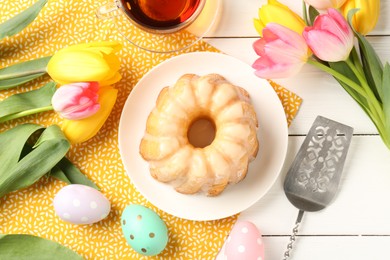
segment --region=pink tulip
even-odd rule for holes
[[[64,85],[57,89],[52,98],[52,105],[54,110],[59,113],[61,117],[68,119],[75,120],[85,118],[90,116],[94,114],[99,110],[100,106],[98,102],[98,96],[99,84],[96,82],[82,82],[80,83],[73,83],[66,85]]]
[[[303,38],[297,33],[284,26],[274,23],[269,23],[263,30],[263,37],[255,42],[253,45],[255,52],[260,56],[252,66],[256,70],[255,74],[259,77],[268,79],[275,78],[284,78],[292,76],[299,72],[302,67],[306,62],[308,58],[308,47]]]
[[[317,9],[324,10],[330,8],[338,8],[342,6],[346,1],[347,0],[305,0],[306,3],[312,6]],[[366,1],[370,1],[372,0],[368,0]]]
[[[353,39],[354,39],[353,33],[347,22],[341,14],[337,10],[330,8],[332,9],[328,9],[328,13],[317,16],[312,27],[306,27],[303,32],[303,36],[310,48],[317,57],[322,60],[332,62],[342,61],[347,59],[353,47],[354,43]]]

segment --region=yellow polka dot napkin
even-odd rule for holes
[[[110,215],[101,222],[91,225],[74,225],[63,222],[55,214],[52,203],[55,194],[66,184],[51,178],[43,178],[31,187],[11,193],[0,199],[0,233],[17,233],[30,234],[56,241],[70,248],[87,259],[149,259],[136,253],[127,244],[122,234],[120,223],[120,215],[126,206],[133,203],[145,205],[157,212],[166,223],[169,231],[169,243],[164,251],[151,259],[214,259],[238,216],[214,221],[199,222],[180,219],[163,212],[152,205],[133,187],[123,167],[118,150],[118,126],[122,108],[131,90],[142,76],[156,65],[179,53],[160,54],[144,51],[132,45],[121,36],[113,23],[96,19],[95,10],[105,1],[79,0],[49,0],[37,19],[27,28],[17,35],[0,42],[0,68],[22,61],[52,55],[55,51],[72,44],[104,40],[114,40],[122,42],[124,46],[120,53],[122,80],[114,86],[119,90],[118,99],[112,113],[103,127],[95,137],[84,143],[72,147],[68,155],[69,159],[100,187],[102,192],[110,201],[112,206]],[[282,101],[288,122],[293,119],[301,103],[301,99],[278,84],[271,83]],[[46,112],[0,125],[0,131],[4,131],[18,124],[30,122],[46,125],[59,124],[60,120],[54,112]],[[0,2],[0,22],[3,22],[33,4],[35,0],[16,1],[4,0]],[[47,75],[20,87],[0,92],[0,100],[11,94],[36,88],[51,80]],[[201,51],[219,51],[202,41],[198,41],[194,46],[182,52]],[[190,34],[182,34],[183,39],[178,39],[178,43],[192,40]]]

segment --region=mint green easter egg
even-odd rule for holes
[[[152,210],[144,206],[135,204],[128,205],[123,212],[121,218],[121,225],[124,236],[129,245],[137,252],[142,255],[151,256],[157,255],[163,251],[168,242],[168,230],[164,221]]]

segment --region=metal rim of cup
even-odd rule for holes
[[[125,8],[120,0],[115,0],[115,2],[117,6],[123,13],[130,22],[137,27],[147,32],[157,34],[168,34],[177,32],[182,30],[192,24],[200,14],[202,11],[204,7],[207,0],[200,0],[199,4],[195,11],[194,12],[188,19],[181,23],[176,26],[172,26],[163,28],[155,28],[146,26],[135,19],[132,19],[129,15],[125,10]]]

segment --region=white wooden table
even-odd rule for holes
[[[292,78],[275,81],[302,97],[303,102],[299,112],[289,129],[289,147],[284,167],[278,179],[266,196],[240,215],[239,220],[249,220],[256,224],[263,234],[266,260],[282,259],[285,250],[297,216],[298,211],[286,198],[283,191],[283,183],[285,175],[316,116],[321,115],[350,126],[354,128],[354,135],[345,165],[339,191],[334,201],[321,212],[305,213],[292,254],[292,259],[305,260],[364,260],[381,260],[390,259],[390,152],[382,142],[374,126],[366,115],[333,78],[307,64],[298,75]],[[257,15],[258,8],[267,2],[266,0],[223,0],[223,9],[217,29],[206,41],[226,53],[252,64],[257,57],[252,48],[252,44],[258,37],[252,22]],[[390,61],[390,0],[381,0],[381,13],[377,28],[367,37],[384,61]],[[293,0],[279,0],[298,13],[301,13],[301,1]]]

